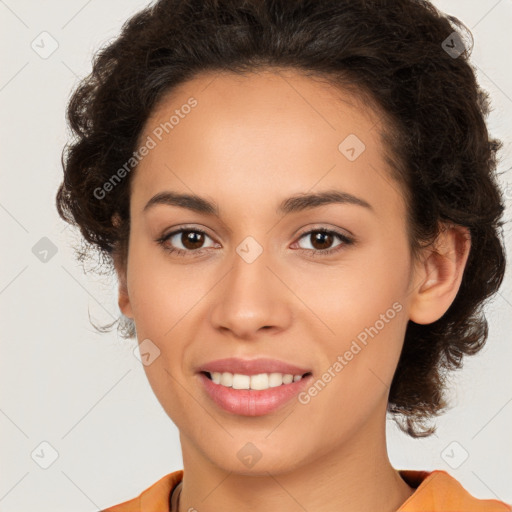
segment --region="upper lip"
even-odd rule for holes
[[[205,363],[198,368],[198,372],[225,372],[249,375],[255,375],[263,373],[277,373],[297,375],[303,375],[312,371],[292,364],[278,360],[266,358],[250,359],[230,358],[226,358]]]

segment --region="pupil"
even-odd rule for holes
[[[190,249],[194,249],[198,248],[193,244],[199,244],[199,246],[201,246],[202,240],[202,235],[201,233],[193,232],[184,232],[185,238],[185,242],[182,242],[184,246]],[[193,245],[190,247],[187,245],[189,244]],[[195,238],[196,240],[193,239]]]
[[[324,236],[327,240],[327,246],[331,245],[329,243],[329,242],[332,237],[332,236],[326,233],[325,233],[319,232],[321,233],[317,233],[314,237],[316,242],[320,241],[321,244],[322,240],[321,240]],[[321,249],[325,249],[325,247],[321,247]],[[324,241],[324,246],[325,244],[325,239]]]

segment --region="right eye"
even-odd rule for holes
[[[211,239],[204,231],[196,228],[180,228],[158,239],[157,243],[162,246],[165,251],[175,254],[181,257],[201,255],[204,252],[205,248],[195,246],[204,244],[204,238],[207,237]],[[176,247],[174,244],[181,244],[184,248]]]

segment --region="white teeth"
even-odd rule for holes
[[[251,377],[247,375],[238,374],[234,374],[232,378],[232,385],[233,389],[249,389],[250,385]]]
[[[227,387],[231,387],[233,383],[233,374],[226,372],[225,372],[221,374],[220,384]]]
[[[234,374],[227,372],[211,372],[211,378],[214,383],[235,389],[242,389],[265,390],[273,387],[277,387],[283,384],[288,384],[301,380],[302,375],[297,375],[277,373],[265,373],[254,375]]]
[[[268,374],[257,374],[259,375],[254,375],[250,377],[250,388],[254,390],[263,390],[268,389],[269,385],[269,379]]]
[[[269,387],[277,387],[283,384],[283,375],[279,373],[270,373],[269,376]]]

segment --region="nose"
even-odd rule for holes
[[[247,340],[255,340],[263,332],[265,336],[272,330],[278,332],[287,329],[290,325],[293,317],[292,313],[295,297],[286,284],[286,277],[277,265],[264,251],[255,258],[245,258],[243,251],[241,256],[235,252],[232,266],[215,289],[215,296],[214,306],[211,311],[211,322],[217,330],[229,331],[237,338]]]

